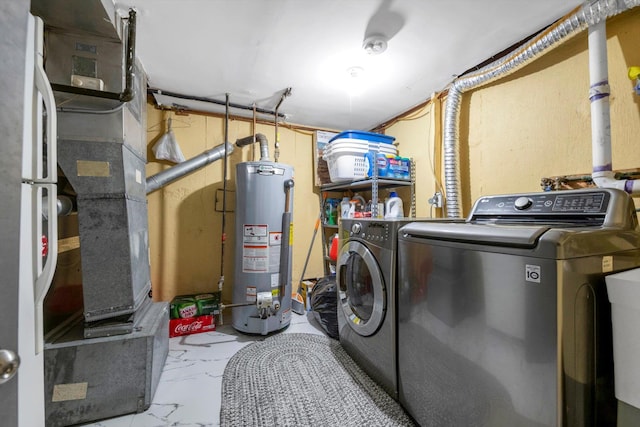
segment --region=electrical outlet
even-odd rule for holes
[[[438,192],[436,192],[432,197],[428,199],[428,203],[436,207],[437,208],[442,208],[442,193]]]

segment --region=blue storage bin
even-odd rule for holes
[[[354,130],[348,130],[340,133],[332,138],[329,142],[330,143],[335,140],[342,139],[351,139],[364,140],[372,142],[381,143],[391,144],[395,141],[395,137],[390,136],[371,132],[360,131]]]

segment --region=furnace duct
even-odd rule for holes
[[[461,99],[463,93],[490,83],[517,71],[551,49],[556,47],[588,27],[597,28],[598,24],[605,22],[607,18],[640,5],[640,0],[598,0],[600,1],[587,2],[575,12],[506,57],[498,60],[476,71],[455,80],[448,89],[447,101],[445,109],[443,149],[444,153],[445,187],[447,202],[447,218],[461,218],[460,201],[461,197],[459,159],[459,123]],[[610,141],[601,140],[597,143],[600,149],[594,148],[594,153],[598,151],[597,160],[594,156],[594,180],[598,184],[612,184],[613,176],[610,167]],[[607,164],[607,151],[609,170],[599,174],[595,172],[596,168]],[[608,119],[608,97],[606,117],[602,115],[596,120]],[[617,187],[625,189],[625,183],[616,183]],[[608,132],[609,123],[604,126]],[[603,156],[601,150],[605,150]]]

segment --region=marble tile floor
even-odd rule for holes
[[[150,408],[142,413],[126,415],[83,425],[94,427],[164,427],[168,426],[185,427],[220,426],[221,389],[223,372],[228,361],[238,350],[251,343],[266,338],[262,336],[247,335],[235,331],[231,325],[229,316],[227,325],[218,326],[216,331],[178,337],[170,339],[168,356],[155,394]],[[303,315],[292,314],[291,323],[286,329],[277,333],[303,333],[324,334],[323,330],[313,317],[313,313],[307,313]]]

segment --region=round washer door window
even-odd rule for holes
[[[386,308],[386,294],[383,277],[374,256],[362,243],[355,241],[348,241],[342,249],[338,262],[338,272],[337,279],[339,287],[339,304],[351,328],[360,335],[369,336],[375,333],[381,325],[384,319]]]

